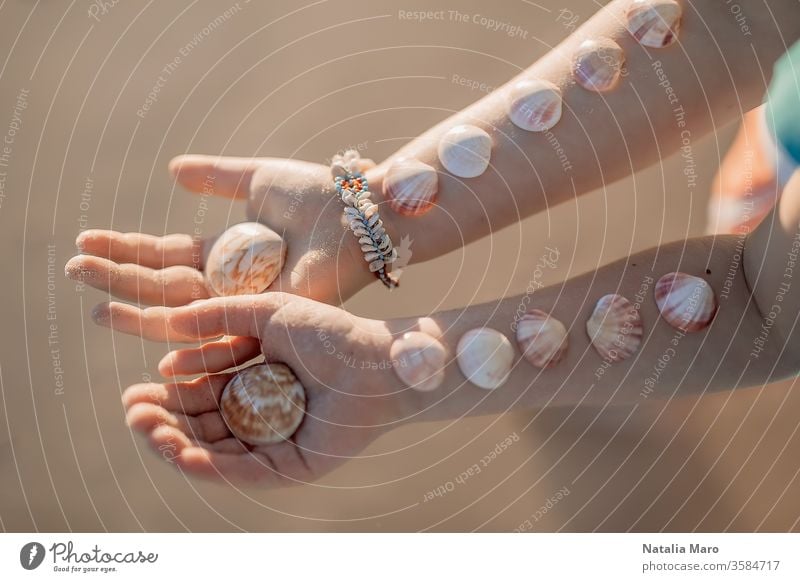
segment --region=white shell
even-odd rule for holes
[[[573,59],[573,74],[577,82],[587,90],[601,92],[608,91],[614,88],[618,83],[625,60],[624,50],[612,39],[604,38],[597,40],[586,40],[579,47]]]
[[[471,383],[481,388],[488,389],[498,388],[504,384],[509,376],[514,359],[514,352],[512,344],[505,335],[493,329],[487,328],[478,328],[466,332],[460,339],[457,346],[457,359],[460,370]]]
[[[662,276],[657,282],[654,288],[654,294],[655,300],[662,317],[674,328],[687,332],[696,332],[706,328],[713,319],[717,311],[718,305],[714,291],[704,279],[679,272],[673,272]]]
[[[631,35],[641,44],[648,47],[659,48],[672,44],[676,39],[680,26],[682,14],[682,9],[679,3],[674,0],[634,0],[626,13],[627,28]]]
[[[433,207],[438,188],[438,178],[436,170],[431,166],[413,158],[398,158],[389,168],[384,179],[383,190],[391,208],[399,214],[411,216],[424,214]]]
[[[516,339],[521,352],[527,361],[534,366],[541,368],[546,368],[555,365],[566,356],[568,349],[568,336],[566,328],[561,322],[542,310],[536,309],[531,309],[521,317],[517,324]]]
[[[562,113],[562,95],[560,89],[551,82],[539,79],[526,79],[517,82],[512,86],[508,94],[507,107],[508,116],[516,126],[526,131],[541,132],[549,130],[560,120]]]
[[[225,387],[220,402],[221,415],[234,436],[244,442],[254,445],[267,445],[281,442],[291,437],[299,426],[305,413],[306,399],[304,388],[289,368],[285,364],[273,363],[252,366],[237,373]]]
[[[446,132],[441,138],[438,148],[438,156],[441,163],[450,173],[462,178],[473,178],[483,174],[488,167],[491,155],[492,143],[491,137],[486,131],[472,125],[458,125]]]
[[[634,355],[638,350],[641,344],[643,333],[643,327],[639,312],[631,302],[621,295],[609,294],[600,299],[586,325],[587,332],[593,345],[600,355],[612,362],[622,361]]]
[[[205,275],[206,281],[211,290],[218,295],[226,296],[261,293],[273,282],[282,269],[286,252],[286,248],[281,237],[276,233],[262,224],[254,222],[247,222],[235,225],[227,230],[219,237],[210,250],[205,267]]]
[[[442,344],[430,335],[420,332],[407,332],[400,338],[394,341],[390,349],[390,357],[393,363],[395,372],[399,378],[406,386],[422,392],[432,391],[440,386],[444,378],[444,369],[446,361],[446,351]]]

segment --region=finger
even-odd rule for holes
[[[149,434],[156,428],[162,425],[170,426],[179,430],[192,440],[210,443],[232,437],[231,433],[218,411],[202,413],[198,415],[186,415],[181,413],[168,411],[162,407],[152,403],[137,403],[129,408],[126,415],[126,421],[132,429],[145,434]]]
[[[71,258],[65,267],[65,274],[69,279],[83,282],[97,289],[105,291],[121,299],[135,301],[142,304],[174,306],[185,305],[195,300],[208,297],[203,275],[198,271],[188,266],[174,266],[161,269],[153,269],[133,264],[119,264],[101,257],[86,255],[81,255]]]
[[[94,322],[98,325],[112,329],[119,332],[140,337],[152,341],[165,342],[193,343],[197,340],[191,336],[185,336],[170,328],[167,322],[165,314],[167,310],[176,308],[160,307],[151,307],[142,309],[135,306],[116,302],[98,304],[93,310],[91,315]]]
[[[219,453],[234,454],[244,454],[249,452],[252,447],[235,438],[226,438],[209,444],[208,449]]]
[[[188,348],[171,351],[159,362],[158,369],[162,376],[171,377],[183,375],[212,374],[243,364],[261,354],[260,342],[254,338],[243,336],[226,337],[221,340],[207,343],[197,348]]]
[[[241,199],[247,199],[253,175],[262,162],[256,158],[244,158],[198,155],[184,155],[173,158],[169,164],[169,169],[174,178],[186,188],[196,193],[211,194],[228,198]]]
[[[183,234],[173,234],[158,236],[139,233],[123,233],[107,230],[92,229],[81,232],[76,239],[76,246],[82,253],[105,258],[117,263],[133,263],[155,269],[173,266],[188,266],[198,269],[202,268],[205,249],[211,246],[206,241]]]
[[[230,297],[220,297],[198,302],[192,305],[170,309],[167,316],[172,330],[178,335],[185,337],[193,337],[198,340],[226,335],[246,336],[257,338],[261,336],[263,327],[276,312],[295,299],[292,295],[278,292],[267,293],[267,294]]]
[[[372,159],[368,158],[363,158],[359,160],[359,168],[361,172],[365,172],[371,169],[376,167],[376,163]]]
[[[127,409],[138,403],[149,403],[156,404],[169,411],[174,411],[189,415],[195,415],[218,410],[220,397],[232,374],[222,374],[195,379],[191,381],[161,384],[155,383],[149,383],[133,385],[126,389],[122,396],[123,404]]]
[[[223,479],[238,482],[271,486],[289,485],[296,483],[287,478],[273,463],[268,456],[256,453],[248,453],[242,454],[218,452],[207,447],[192,446],[183,448],[175,460],[178,465],[186,472],[199,477],[214,479]]]

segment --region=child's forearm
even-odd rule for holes
[[[450,357],[442,387],[430,393],[405,392],[413,420],[432,420],[458,417],[462,415],[498,413],[518,408],[535,408],[557,405],[582,405],[630,404],[727,389],[760,385],[797,372],[800,367],[800,342],[788,335],[784,320],[773,326],[761,313],[775,298],[757,305],[745,279],[742,262],[743,240],[732,237],[722,239],[702,238],[651,249],[556,286],[537,290],[532,294],[432,316],[417,323],[406,320],[390,323],[389,328],[395,334],[416,326],[429,333],[441,332],[440,338]],[[704,331],[686,334],[669,325],[660,315],[653,296],[654,284],[661,276],[675,270],[704,278],[714,288],[720,307],[710,326]],[[605,362],[590,343],[585,325],[599,298],[612,292],[622,295],[639,307],[644,333],[640,349],[632,358],[614,363]],[[485,325],[506,335],[514,347],[515,362],[507,383],[493,390],[483,390],[467,382],[455,359],[457,342],[466,331]],[[567,326],[569,346],[566,359],[544,371],[529,364],[522,356],[512,326],[522,313],[531,308],[544,310]],[[787,308],[798,303],[799,287],[785,300]]]
[[[686,146],[688,156],[695,142],[712,128],[720,126],[760,102],[774,61],[800,33],[800,5],[794,1],[744,3],[737,19],[726,2],[681,0],[683,18],[677,42],[663,49],[645,49],[625,30],[625,12],[631,0],[620,0],[609,3],[575,33],[521,75],[551,80],[563,90],[563,117],[550,133],[530,133],[514,126],[506,114],[507,93],[513,81],[440,124],[403,148],[396,156],[413,156],[439,170],[439,207],[422,217],[406,217],[383,211],[390,232],[398,239],[407,234],[415,241],[413,261],[425,261],[532,214],[619,179]],[[494,139],[490,168],[477,178],[456,179],[444,171],[436,155],[440,135],[458,123],[470,123],[485,129]],[[625,50],[627,74],[613,91],[601,94],[585,90],[572,80],[571,57],[583,39],[610,37]],[[381,182],[391,159],[370,174],[376,199],[381,199]]]

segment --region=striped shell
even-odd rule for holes
[[[630,33],[641,45],[654,48],[660,48],[670,45],[675,41],[680,28],[682,9],[679,3],[674,0],[634,0],[626,13],[627,28]]]
[[[438,157],[445,169],[454,175],[463,178],[474,178],[484,173],[489,164],[492,147],[492,138],[487,132],[473,125],[458,125],[446,132],[440,140],[438,148]]]
[[[299,426],[305,413],[306,399],[304,388],[289,368],[285,364],[273,363],[256,365],[240,371],[229,382],[224,389],[220,402],[220,411],[225,422],[235,437],[242,441],[252,445],[267,445],[281,442],[291,437]]]
[[[611,39],[604,38],[597,40],[586,40],[579,47],[573,59],[573,74],[576,80],[581,86],[590,91],[603,92],[613,89],[618,83],[625,60],[625,54],[621,47]]]
[[[429,211],[433,207],[438,189],[438,178],[436,170],[431,166],[413,158],[398,158],[389,168],[383,181],[383,190],[392,210],[400,214],[410,216],[420,215]]]
[[[586,324],[587,333],[594,347],[602,357],[612,362],[622,361],[634,355],[638,350],[641,344],[643,333],[642,321],[638,311],[630,301],[621,295],[610,294],[603,297],[598,301],[592,314]]]
[[[527,79],[516,82],[511,88],[508,94],[507,109],[508,116],[516,126],[526,131],[541,132],[549,130],[560,120],[562,113],[562,97],[560,89],[554,84],[548,81],[537,79]]]
[[[704,279],[679,272],[674,272],[662,276],[657,282],[654,288],[654,294],[655,300],[662,317],[673,327],[685,332],[696,332],[706,328],[713,319],[717,311],[718,305],[714,291]]]
[[[488,328],[478,328],[466,332],[460,339],[457,346],[457,359],[459,367],[464,376],[473,384],[481,388],[488,389],[498,388],[504,384],[509,376],[514,359],[514,351],[511,343],[506,336],[498,331]]]
[[[282,270],[286,252],[286,247],[278,234],[262,224],[255,222],[247,222],[234,225],[228,229],[219,237],[210,250],[204,270],[207,284],[214,293],[221,296],[226,296],[261,293],[272,283]]]
[[[526,360],[531,364],[539,368],[545,368],[553,366],[563,359],[566,355],[568,350],[568,336],[566,328],[561,322],[542,310],[532,309],[523,315],[517,323],[516,337],[518,345]]]
[[[431,391],[439,387],[444,379],[444,369],[446,361],[446,352],[442,344],[430,335],[420,332],[407,332],[400,338],[394,341],[390,349],[390,355],[396,375],[407,386],[416,390],[424,392]]]

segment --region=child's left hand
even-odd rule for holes
[[[388,358],[391,336],[383,322],[354,317],[343,310],[292,295],[277,292],[260,295],[210,299],[179,308],[154,307],[143,310],[130,305],[115,303],[99,305],[94,316],[100,324],[155,340],[183,342],[225,336],[202,346],[171,351],[158,367],[165,376],[203,374],[195,380],[133,385],[126,390],[123,398],[130,427],[147,435],[153,449],[188,473],[211,478],[246,482],[263,486],[282,486],[313,481],[354,456],[382,433],[402,422],[409,414],[409,392],[395,378],[390,366],[374,366]],[[231,373],[219,373],[264,354],[267,361],[286,362],[306,389],[307,407],[303,422],[290,440],[276,445],[251,447],[233,438],[219,412],[218,401]]]

